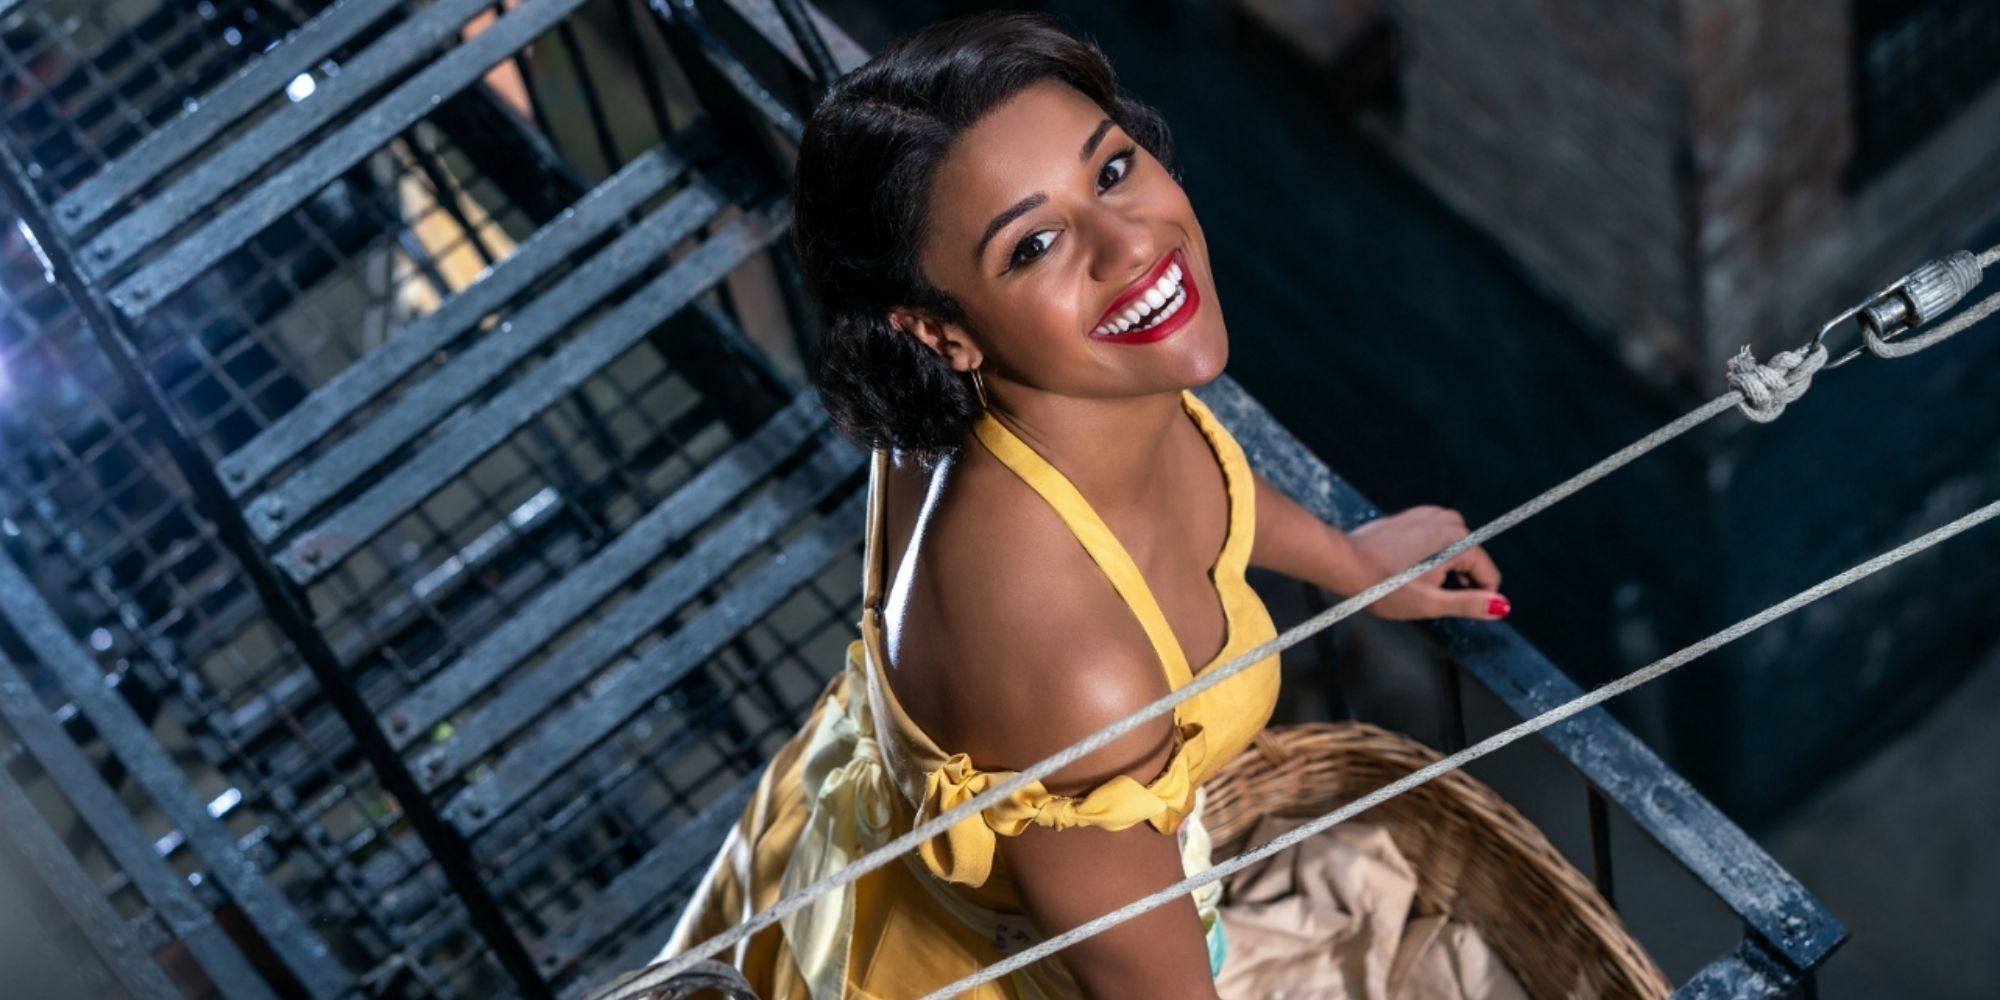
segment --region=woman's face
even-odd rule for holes
[[[1163,166],[1082,93],[1067,85],[1047,80],[1026,88],[963,132],[938,169],[930,201],[930,228],[919,256],[927,277],[964,307],[964,324],[901,321],[961,370],[979,367],[990,388],[1009,384],[1074,398],[1115,398],[1177,390],[1204,384],[1219,375],[1227,358],[1227,335],[1212,280],[1205,239],[1184,192]]]

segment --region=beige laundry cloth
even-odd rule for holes
[[[1287,1000],[1347,998],[1351,1000],[1527,1000],[1524,989],[1473,928],[1442,915],[1418,912],[1415,872],[1382,826],[1363,823],[1339,824],[1226,879],[1221,915],[1227,952],[1216,986],[1223,1000]],[[1301,820],[1263,817],[1248,842],[1259,845],[1301,824]]]

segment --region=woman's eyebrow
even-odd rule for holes
[[[974,258],[975,264],[983,255],[984,248],[1001,229],[1022,215],[1047,201],[1046,193],[1039,192],[1026,197],[996,215],[985,229],[975,249]]]
[[[1079,154],[1079,162],[1087,163],[1105,135],[1113,124],[1112,120],[1106,117],[1096,125],[1094,129],[1084,143]]]
[[[1039,192],[1028,196],[996,215],[989,223],[975,247],[974,257],[975,263],[983,254],[984,248],[1001,229],[1022,215],[1047,201],[1047,194]],[[1082,145],[1078,160],[1086,165],[1114,122],[1107,116],[1099,122]]]

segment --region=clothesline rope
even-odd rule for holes
[[[1090,754],[1256,664],[1315,635],[1471,549],[1481,545],[1637,459],[1736,406],[1754,421],[1768,422],[1808,389],[1812,375],[1826,366],[1825,327],[1818,338],[1806,347],[1778,353],[1767,365],[1741,354],[1729,366],[1730,390],[1648,434],[1473,531],[1455,543],[1298,624],[1223,665],[1206,670],[1193,681],[1016,774],[827,875],[792,892],[750,918],[633,978],[604,1000],[624,1000],[648,995],[704,959],[713,957],[840,886],[855,881],[1029,785]],[[1980,270],[2000,261],[2000,245],[1976,257]],[[1869,301],[1877,302],[1899,293],[1908,277]],[[1955,317],[1952,335],[1978,321]],[[1945,338],[1928,334],[1909,354]],[[1868,334],[1867,349],[1876,352],[1877,338]],[[2000,303],[1996,294],[1974,309]]]
[[[1775,620],[1999,515],[2000,501],[1993,501],[1973,512],[1798,593],[1659,660],[1428,765],[1252,849],[1111,912],[1033,946],[928,995],[922,1000],[940,1000],[992,981],[1227,876],[1359,814],[1534,733],[1656,679]]]

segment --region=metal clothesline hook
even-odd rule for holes
[[[1954,306],[1979,284],[1982,270],[1978,258],[1970,252],[1960,250],[1924,264],[1867,299],[1845,310],[1821,327],[1813,342],[1814,347],[1823,346],[1829,333],[1848,320],[1859,316],[1858,324],[1866,327],[1876,340],[1886,342],[1910,333]],[[1869,348],[1858,346],[1824,367],[1831,370],[1850,361]]]

